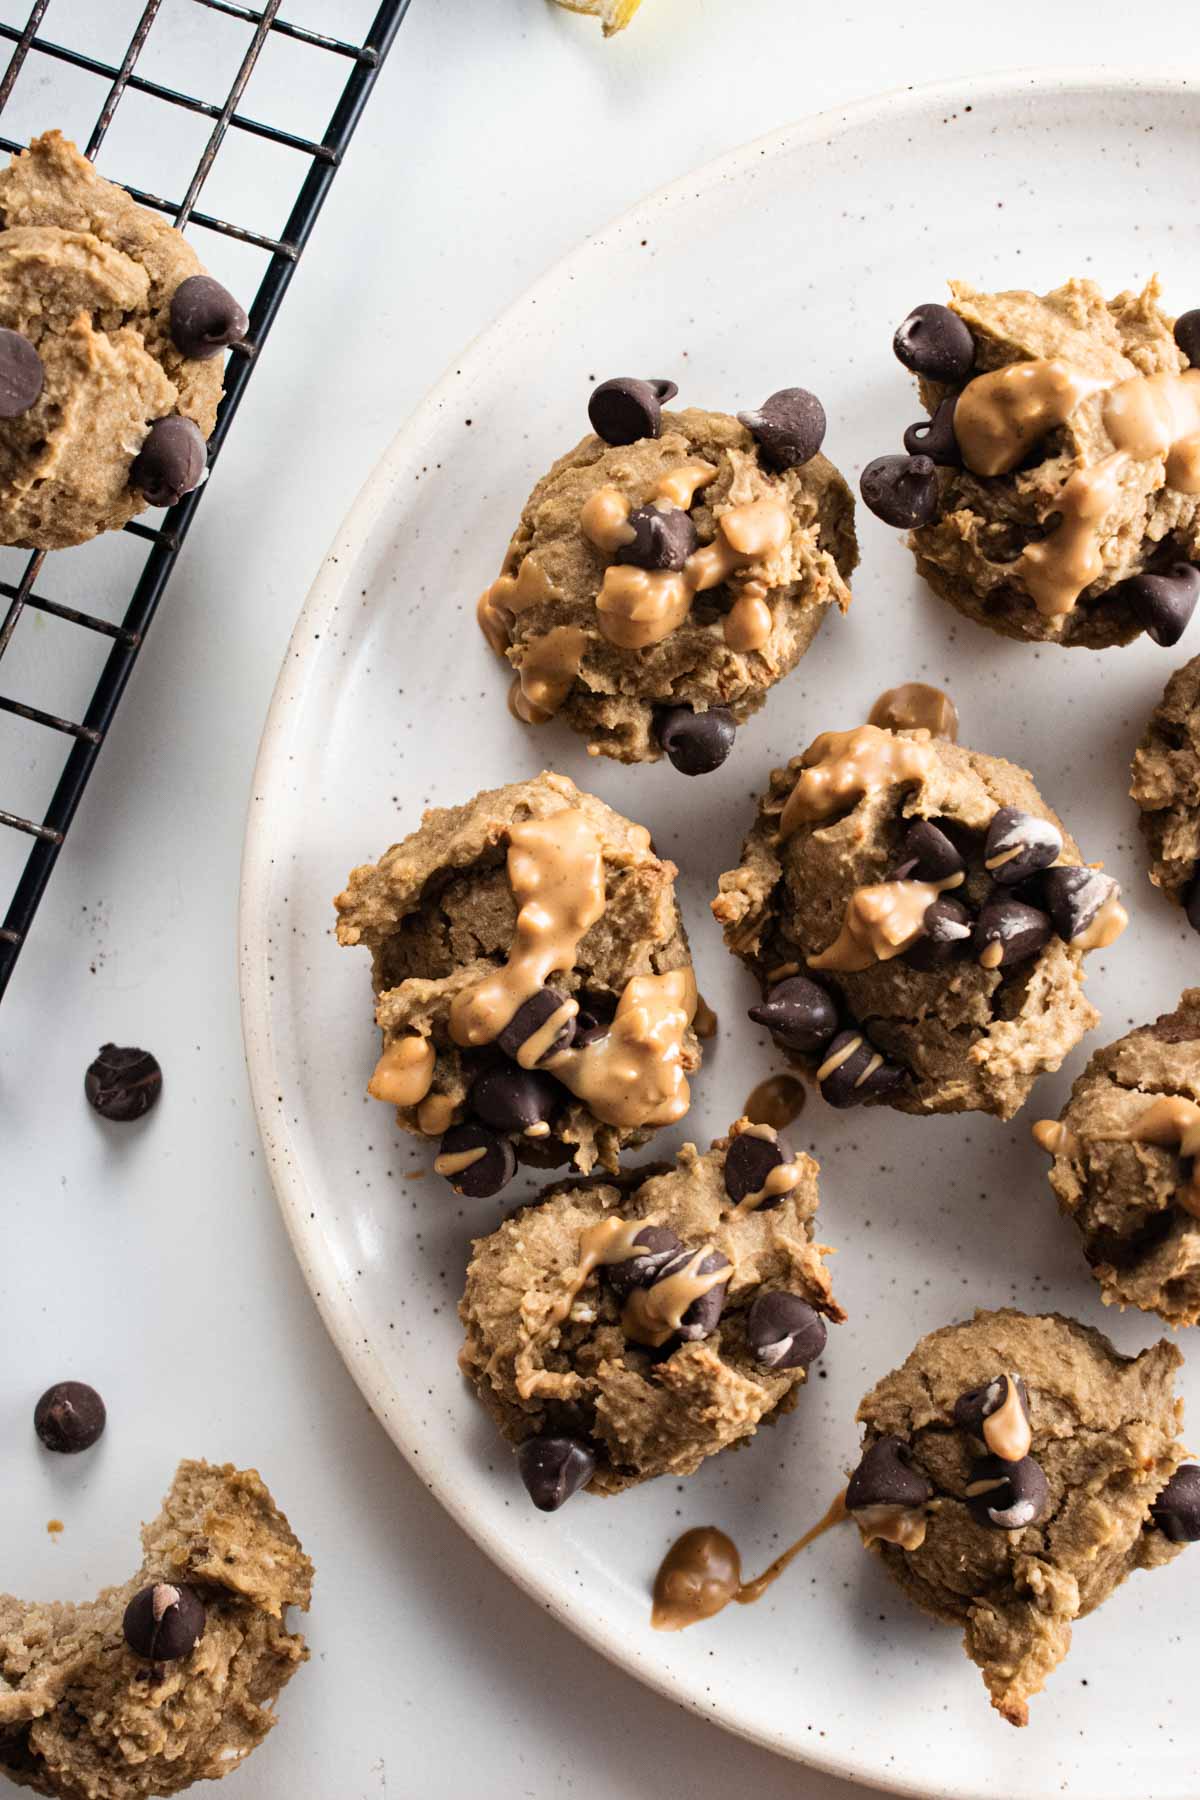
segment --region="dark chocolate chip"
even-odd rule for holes
[[[22,415],[32,407],[41,395],[44,383],[44,369],[39,353],[28,339],[12,329],[0,329],[0,418],[12,418]]]
[[[747,1342],[756,1361],[768,1369],[782,1371],[798,1368],[806,1369],[819,1357],[825,1346],[827,1334],[825,1323],[820,1314],[799,1296],[784,1290],[759,1292],[749,1309],[746,1320]]]
[[[180,1584],[158,1582],[144,1588],[129,1602],[123,1617],[123,1630],[126,1642],[135,1655],[147,1661],[164,1662],[177,1660],[190,1654],[205,1633],[206,1617],[204,1605],[193,1588]]]
[[[1172,1543],[1200,1541],[1200,1465],[1186,1464],[1178,1468],[1150,1508],[1152,1522]],[[1200,314],[1196,314],[1197,327],[1200,333]]]
[[[894,352],[903,365],[921,377],[940,382],[959,382],[966,378],[974,365],[975,347],[971,333],[961,318],[947,307],[936,303],[923,303],[914,308],[896,330],[893,341]]]
[[[602,1272],[617,1298],[624,1301],[635,1288],[651,1286],[666,1263],[676,1258],[682,1247],[682,1242],[673,1230],[664,1226],[647,1226],[635,1235],[634,1244],[640,1248],[640,1253],[621,1262],[605,1267]]]
[[[1008,1397],[1008,1375],[999,1374],[987,1382],[960,1395],[953,1406],[953,1417],[956,1425],[978,1436],[982,1435],[983,1421],[1002,1408]],[[1017,1376],[1016,1385],[1020,1405],[1028,1422],[1029,1416],[1028,1392],[1024,1380]]]
[[[689,705],[660,708],[656,713],[655,728],[659,742],[673,766],[681,773],[691,776],[708,774],[722,765],[732,749],[736,728],[732,713],[725,707],[711,707],[703,712],[695,712]]]
[[[100,1395],[88,1385],[74,1381],[64,1381],[51,1386],[37,1402],[34,1413],[35,1432],[46,1449],[61,1454],[74,1454],[90,1448],[97,1442],[105,1429],[106,1409]]]
[[[154,421],[130,469],[130,485],[141,491],[152,506],[171,506],[198,486],[205,472],[207,455],[205,441],[198,427],[192,420],[178,414]]]
[[[588,407],[589,419],[596,434],[607,443],[614,446],[630,444],[641,439],[659,437],[661,432],[661,406],[679,391],[671,381],[622,377],[608,380],[598,385],[591,395]]]
[[[900,850],[898,868],[892,879],[913,878],[929,882],[943,882],[965,873],[964,858],[948,836],[930,821],[921,820],[912,824],[907,831]]]
[[[143,1116],[156,1104],[161,1093],[163,1081],[162,1071],[154,1055],[135,1047],[105,1044],[85,1073],[85,1094],[92,1107],[105,1119],[117,1122],[130,1122]]]
[[[691,1303],[683,1314],[675,1342],[691,1342],[707,1338],[717,1329],[729,1285],[726,1281],[717,1283]],[[651,1286],[677,1275],[693,1261],[696,1253],[694,1248],[684,1247],[664,1262],[657,1271]],[[728,1259],[719,1252],[711,1251],[702,1258],[695,1271],[696,1275],[708,1275],[723,1268],[731,1269]]]
[[[1126,579],[1116,591],[1127,603],[1146,634],[1161,647],[1171,647],[1181,638],[1190,621],[1200,595],[1200,569],[1193,563],[1180,560],[1159,572],[1144,572]]]
[[[480,1149],[484,1154],[463,1168],[444,1177],[458,1193],[471,1198],[486,1198],[500,1192],[512,1179],[516,1171],[516,1153],[509,1140],[485,1125],[469,1121],[451,1127],[442,1137],[439,1148],[439,1158],[453,1157]]]
[[[826,431],[826,415],[820,399],[804,388],[787,388],[773,393],[758,410],[738,413],[739,420],[753,435],[758,445],[760,460],[776,472],[806,464],[820,451]]]
[[[962,459],[953,426],[957,397],[952,394],[940,402],[931,418],[915,422],[905,430],[903,438],[904,449],[911,455],[925,455],[938,467],[961,467]]]
[[[539,1436],[526,1439],[517,1449],[518,1472],[536,1508],[544,1512],[555,1512],[592,1478],[596,1464],[595,1455],[586,1441],[572,1436]]]
[[[185,279],[174,292],[170,308],[170,333],[175,346],[184,356],[205,361],[245,338],[249,323],[245,311],[233,296],[210,275],[195,275]]]
[[[565,996],[551,988],[542,988],[522,1004],[496,1040],[499,1047],[505,1054],[515,1060],[524,1044],[563,1007]],[[545,1057],[569,1046],[573,1041],[576,1030],[576,1018],[566,1020],[554,1042],[539,1060],[544,1061]]]
[[[629,516],[627,523],[636,533],[634,540],[617,550],[615,561],[622,564],[629,564],[648,570],[681,570],[698,543],[697,531],[689,513],[678,507],[659,508],[653,505],[635,509]]]
[[[1056,933],[1068,943],[1083,934],[1104,905],[1120,893],[1116,880],[1099,871],[1079,866],[1048,867],[1039,878],[1041,903],[1049,914]]]
[[[793,1152],[786,1139],[773,1132],[770,1136],[759,1136],[756,1129],[742,1133],[733,1139],[726,1154],[724,1170],[724,1186],[729,1199],[737,1205],[749,1195],[761,1191],[772,1169],[793,1160]],[[781,1203],[783,1195],[768,1198],[761,1203],[760,1210],[769,1210]]]
[[[877,1506],[921,1507],[931,1499],[933,1490],[929,1482],[914,1465],[909,1445],[896,1435],[885,1435],[878,1438],[866,1451],[850,1479],[846,1492],[846,1507],[851,1511]]]
[[[930,523],[938,512],[939,488],[935,465],[927,455],[886,455],[874,459],[862,470],[859,489],[869,510],[886,523],[901,529],[916,528]]]
[[[1175,322],[1174,331],[1175,342],[1190,364],[1195,365],[1200,363],[1200,309],[1192,309],[1181,315]]]
[[[581,999],[575,1021],[574,1047],[581,1050],[610,1032],[616,1008],[616,1000],[606,995],[585,994]]]
[[[1200,873],[1196,873],[1184,891],[1183,900],[1185,913],[1189,923],[1195,931],[1200,932]]]
[[[1009,968],[1027,961],[1039,953],[1054,932],[1049,914],[1000,892],[987,900],[980,911],[971,944],[972,955],[987,969]],[[997,945],[1001,951],[998,958],[991,947]]]
[[[564,1098],[562,1089],[549,1076],[534,1069],[529,1070],[510,1064],[498,1064],[484,1069],[473,1081],[467,1095],[467,1107],[486,1124],[503,1133],[524,1133],[535,1127],[548,1124],[560,1109]]]
[[[931,902],[924,913],[922,934],[903,954],[903,959],[908,966],[920,972],[930,972],[968,955],[970,951],[974,920],[969,908],[962,902],[950,895],[943,895]]]
[[[780,1046],[806,1054],[814,1054],[824,1048],[838,1030],[838,1016],[836,1007],[827,990],[805,976],[794,976],[781,981],[768,990],[762,1002],[748,1011],[750,1019],[766,1027]]]
[[[988,1456],[973,1462],[966,1493],[971,1512],[978,1523],[1005,1530],[1019,1530],[1038,1523],[1048,1515],[1050,1508],[1049,1486],[1042,1468],[1033,1457],[1027,1456],[1019,1462],[1007,1462],[996,1456]]]
[[[1002,886],[1012,886],[1051,866],[1060,854],[1063,842],[1061,832],[1048,820],[1011,806],[999,808],[990,823],[984,849],[985,866],[993,881]]]
[[[845,1109],[894,1091],[905,1079],[904,1071],[882,1060],[868,1075],[877,1053],[859,1031],[846,1030],[839,1033],[827,1046],[825,1056],[826,1062],[849,1049],[848,1053],[819,1083],[823,1098],[836,1108]]]

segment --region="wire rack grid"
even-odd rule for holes
[[[0,40],[13,46],[0,86],[0,116],[28,59],[40,56],[102,80],[105,94],[84,152],[94,161],[123,99],[131,94],[211,120],[211,129],[180,201],[125,183],[135,201],[168,215],[178,228],[200,228],[254,247],[268,258],[249,312],[248,337],[229,354],[223,398],[208,448],[212,471],[329,189],[405,12],[409,0],[383,0],[361,42],[342,41],[279,17],[283,0],[263,0],[252,6],[229,0],[187,0],[187,4],[244,23],[249,29],[244,53],[223,100],[206,100],[138,74],[137,68],[165,1],[146,0],[120,61],[107,62],[42,35],[50,0],[34,0],[23,26],[0,23]],[[0,998],[2,998],[177,557],[208,484],[204,482],[151,526],[134,519],[123,529],[145,545],[130,597],[118,621],[60,603],[37,590],[47,553],[32,552],[16,580],[0,582],[0,710],[65,741],[66,756],[49,803],[40,819],[5,809],[0,790],[0,829],[23,834],[32,840],[0,929]],[[4,690],[4,660],[21,617],[27,610],[51,616],[86,633],[99,634],[111,643],[83,717],[75,720],[26,703]],[[346,64],[346,77],[322,139],[312,140],[247,116],[238,109],[260,54],[273,34]],[[267,141],[295,154],[304,168],[294,203],[278,238],[200,209],[198,203],[224,139],[232,132]],[[0,149],[15,153],[25,146],[0,134]]]

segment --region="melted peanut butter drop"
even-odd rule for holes
[[[1069,1127],[1057,1120],[1042,1120],[1034,1123],[1031,1129],[1031,1135],[1040,1148],[1052,1156],[1076,1157],[1080,1149],[1079,1141]]]
[[[1129,921],[1127,910],[1117,897],[1113,896],[1099,908],[1094,918],[1083,931],[1070,940],[1072,947],[1086,952],[1096,949],[1109,947],[1125,930]]]
[[[881,693],[871,708],[868,721],[871,725],[894,731],[928,730],[931,736],[957,742],[959,718],[954,702],[942,689],[920,682],[907,682]]]
[[[937,883],[906,878],[857,888],[848,899],[839,936],[823,951],[806,959],[811,968],[856,973],[904,953],[922,935],[926,910],[943,891],[961,884],[964,878],[962,871]]]
[[[785,1128],[799,1116],[806,1102],[806,1089],[799,1079],[789,1074],[778,1074],[767,1078],[755,1086],[743,1104],[742,1114],[754,1124],[767,1127],[777,1131]]]
[[[704,1042],[716,1038],[719,1026],[718,1016],[701,995],[698,995],[693,1025],[697,1037]]]
[[[1200,1157],[1200,1105],[1181,1096],[1164,1096],[1154,1101],[1122,1135],[1129,1141],[1176,1149],[1183,1158],[1194,1159],[1189,1177],[1177,1190],[1177,1203],[1190,1214],[1200,1218],[1200,1177],[1195,1160]]]
[[[549,1057],[543,1065],[604,1123],[627,1128],[672,1124],[685,1115],[690,1105],[690,1091],[683,1065],[683,1041],[698,1001],[691,966],[663,974],[633,977],[623,991],[608,1033],[580,1050],[567,1048]]]
[[[621,1326],[626,1338],[650,1348],[659,1348],[678,1332],[688,1309],[714,1287],[728,1280],[732,1271],[728,1263],[706,1273],[701,1273],[701,1265],[712,1253],[712,1245],[703,1245],[677,1273],[655,1282],[647,1288],[634,1288],[626,1302],[622,1313]]]
[[[1006,1380],[1006,1397],[1001,1406],[982,1420],[982,1434],[987,1450],[1007,1462],[1014,1463],[1022,1461],[1029,1453],[1032,1441],[1030,1422],[1022,1405],[1015,1375],[1010,1374]]]
[[[486,1147],[480,1146],[460,1151],[441,1154],[435,1158],[433,1166],[434,1172],[443,1177],[452,1177],[464,1172],[488,1155]]]
[[[821,822],[853,807],[866,795],[891,785],[921,783],[932,770],[935,755],[926,729],[904,736],[869,724],[847,731],[821,733],[803,754],[801,772],[780,816],[778,837],[783,841],[802,824]]]
[[[879,1503],[855,1509],[851,1515],[859,1529],[864,1546],[876,1541],[888,1542],[908,1552],[920,1548],[924,1541],[927,1529],[927,1517],[923,1508],[910,1507],[897,1503]]]
[[[432,1081],[436,1059],[433,1045],[425,1038],[416,1034],[405,1034],[386,1047],[378,1060],[367,1090],[372,1097],[397,1107],[416,1107],[426,1096]]]
[[[587,642],[586,633],[577,626],[560,625],[530,642],[524,649],[511,694],[511,710],[526,723],[536,725],[548,722],[560,709],[579,673]]]
[[[671,1547],[660,1566],[654,1583],[651,1625],[656,1630],[680,1630],[717,1614],[732,1601],[742,1605],[755,1603],[804,1549],[847,1517],[844,1492],[839,1494],[821,1520],[772,1562],[759,1576],[748,1582],[742,1582],[740,1553],[731,1538],[714,1526],[695,1528],[683,1534]]]

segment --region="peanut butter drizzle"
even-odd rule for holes
[[[598,489],[585,501],[580,514],[580,528],[591,543],[604,554],[613,555],[636,538],[636,531],[628,522],[632,506],[620,489],[610,485]]]
[[[752,1123],[781,1130],[798,1117],[806,1102],[806,1091],[802,1082],[791,1074],[779,1074],[767,1078],[755,1086],[743,1104],[742,1112]]]
[[[461,1151],[439,1155],[434,1162],[434,1172],[443,1177],[452,1177],[461,1173],[473,1166],[487,1155],[486,1147],[481,1146]]]
[[[476,611],[477,621],[487,641],[496,653],[503,656],[511,640],[511,623],[513,618],[534,605],[562,598],[561,590],[555,587],[533,556],[527,555],[521,563],[515,575],[504,571],[481,596]]]
[[[398,1107],[416,1107],[426,1096],[432,1081],[435,1064],[435,1051],[428,1039],[417,1034],[406,1034],[389,1044],[380,1056],[366,1090],[372,1097]]]
[[[634,1288],[622,1311],[621,1328],[626,1338],[648,1347],[659,1348],[680,1329],[685,1314],[691,1305],[720,1283],[728,1281],[732,1271],[727,1263],[707,1273],[700,1273],[700,1265],[712,1252],[712,1244],[706,1244],[695,1251],[679,1272],[644,1288]]]
[[[1080,1148],[1079,1141],[1069,1127],[1057,1120],[1042,1120],[1034,1123],[1031,1128],[1031,1135],[1040,1148],[1052,1156],[1076,1157]]]
[[[867,721],[872,725],[893,731],[927,729],[933,737],[956,742],[959,722],[957,708],[949,695],[937,687],[919,682],[907,682],[880,693],[872,707]]]
[[[714,1526],[695,1528],[683,1534],[669,1549],[655,1577],[651,1623],[656,1630],[679,1630],[716,1614],[732,1601],[744,1605],[756,1603],[795,1558],[817,1538],[847,1519],[844,1491],[837,1496],[821,1520],[782,1553],[761,1574],[748,1582],[742,1582],[740,1555],[734,1542]]]
[[[682,1064],[683,1039],[695,1012],[697,997],[693,971],[690,966],[663,974],[632,977],[622,994],[608,1033],[580,1050],[567,1048],[549,1057],[543,1065],[604,1123],[627,1128],[670,1124],[685,1116],[690,1104],[690,1090]]]
[[[613,563],[606,568],[596,603],[601,634],[620,648],[645,648],[662,641],[681,624],[690,611],[693,594],[682,571],[642,569],[634,566]]]
[[[559,625],[526,645],[510,695],[511,711],[526,723],[536,725],[548,722],[562,706],[579,672],[587,643],[586,633],[577,626]]]
[[[1059,358],[1020,361],[972,379],[960,394],[954,410],[954,434],[967,469],[986,477],[1010,473],[1041,438],[1067,421],[1080,403],[1104,385]]]
[[[1019,1462],[1029,1454],[1032,1441],[1030,1422],[1021,1404],[1015,1373],[1006,1377],[1006,1395],[1002,1406],[982,1420],[982,1434],[987,1450],[1007,1462]]]
[[[758,1190],[750,1191],[732,1209],[727,1217],[736,1218],[755,1210],[769,1200],[782,1197],[796,1188],[803,1175],[803,1164],[796,1159],[778,1163],[769,1170],[763,1184]],[[752,1122],[740,1135],[751,1136],[773,1143],[778,1143],[778,1130],[770,1123]]]
[[[980,966],[990,971],[998,969],[1003,961],[1004,947],[1002,940],[997,938],[986,945],[977,959]]]
[[[816,1079],[819,1084],[826,1079],[853,1056],[863,1045],[864,1041],[861,1035],[855,1035],[850,1041],[826,1058],[817,1070]],[[855,1082],[855,1087],[860,1086],[872,1076],[882,1063],[883,1059],[881,1054],[875,1051]]]
[[[939,882],[905,879],[859,887],[848,898],[840,934],[822,953],[806,957],[809,967],[855,973],[901,954],[921,937],[926,909],[947,889],[960,885],[965,877],[961,871]]]
[[[1094,918],[1085,929],[1070,941],[1072,947],[1085,951],[1109,947],[1123,933],[1129,922],[1127,911],[1115,894],[1099,908]]]
[[[522,1306],[522,1321],[531,1339],[530,1350],[524,1353],[523,1365],[518,1368],[515,1380],[518,1395],[523,1399],[531,1399],[542,1389],[545,1371],[529,1363],[530,1351],[567,1319],[583,1287],[596,1268],[620,1263],[636,1253],[635,1239],[648,1223],[644,1218],[629,1220],[609,1215],[584,1230],[580,1237],[576,1263],[566,1275],[561,1292],[544,1311],[531,1309],[526,1301]]]
[[[802,755],[802,771],[779,817],[779,840],[783,841],[802,824],[823,821],[856,805],[865,795],[890,785],[922,782],[932,770],[934,755],[927,729],[905,736],[868,724],[849,731],[821,733]]]
[[[926,1536],[927,1520],[924,1508],[907,1507],[897,1503],[879,1503],[854,1510],[851,1515],[859,1529],[864,1546],[879,1540],[895,1545],[907,1552],[921,1547]]]
[[[1200,1105],[1181,1096],[1165,1096],[1156,1099],[1122,1136],[1129,1141],[1176,1149],[1182,1158],[1194,1159],[1191,1173],[1177,1191],[1177,1202],[1186,1212],[1200,1218],[1200,1174],[1195,1159],[1200,1158]]]
[[[1119,451],[1090,467],[1074,471],[1056,498],[1054,510],[1061,515],[1061,522],[1044,540],[1027,544],[1015,564],[1040,614],[1057,618],[1073,610],[1079,596],[1104,571],[1098,529],[1118,501],[1122,473],[1129,460]]]
[[[564,997],[562,1003],[547,1019],[544,1024],[524,1041],[517,1052],[516,1060],[523,1068],[532,1069],[549,1052],[559,1035],[579,1011],[578,1002],[572,997]]]

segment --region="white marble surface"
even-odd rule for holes
[[[773,125],[878,89],[1019,64],[1122,63],[1125,20],[1084,0],[1009,0],[1003,41],[948,9],[851,0],[827,13],[799,0],[649,0],[626,37],[602,45],[595,27],[532,0],[415,0],[224,457],[0,1016],[0,1188],[6,1221],[0,1263],[0,1586],[52,1598],[76,1594],[129,1572],[137,1520],[151,1513],[180,1454],[258,1464],[314,1554],[320,1574],[308,1628],[314,1659],[282,1702],[283,1724],[229,1791],[267,1800],[347,1800],[383,1794],[454,1800],[483,1786],[499,1800],[579,1794],[712,1798],[742,1787],[761,1800],[837,1800],[858,1791],[740,1744],[643,1691],[537,1612],[442,1515],[372,1420],[324,1334],[295,1268],[264,1177],[242,1064],[236,992],[235,900],[242,825],[258,731],[295,611],[340,517],[397,425],[459,346],[559,253],[650,187]],[[81,1101],[82,1068],[104,1038],[148,1043],[166,1067],[166,1096],[152,1119],[125,1131],[99,1123]],[[110,1404],[110,1429],[98,1451],[71,1463],[43,1456],[29,1431],[33,1399],[49,1381],[69,1375],[94,1381]],[[165,0],[153,74],[214,87],[240,42],[235,28],[183,0]],[[319,130],[327,91],[294,47],[279,47],[253,81],[244,110],[300,130]],[[167,192],[181,163],[146,106],[129,108],[102,167]],[[95,84],[45,63],[22,78],[11,129],[82,124]],[[211,203],[270,224],[292,169],[233,146]],[[51,629],[26,619],[16,669],[50,703],[78,703],[82,678]],[[54,0],[46,35],[100,52],[137,8],[132,0]],[[51,771],[35,734],[0,736],[1,803],[35,798]],[[75,552],[63,577],[111,610],[120,551]],[[369,10],[360,0],[297,0],[288,16],[352,33]],[[1185,41],[1194,0],[1160,0],[1154,18]],[[22,0],[0,0],[0,19],[23,18]]]

